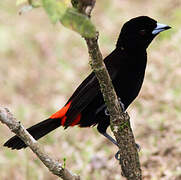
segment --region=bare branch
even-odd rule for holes
[[[44,152],[44,151],[39,144],[28,132],[21,124],[21,123],[16,120],[7,108],[4,108],[0,107],[0,120],[2,123],[7,125],[11,130],[13,132],[23,140],[38,157],[43,163],[53,174],[58,176],[65,180],[80,180],[80,177],[76,175],[71,173],[68,169],[62,167],[62,164],[58,162],[59,161],[53,159]]]
[[[97,37],[91,38],[85,38],[88,48],[90,59],[90,63],[92,68],[95,73],[98,80],[100,84],[101,90],[106,104],[110,115],[110,119],[111,129],[113,132],[119,145],[120,151],[120,162],[122,170],[122,175],[126,177],[129,180],[141,180],[142,176],[139,159],[138,153],[136,147],[133,133],[130,124],[130,120],[129,116],[126,112],[122,112],[117,96],[112,84],[111,79],[103,61],[102,55],[97,42],[98,38],[98,32]],[[72,5],[76,8],[82,13],[90,17],[91,12],[95,4],[95,0],[92,0],[92,8],[91,6],[90,0],[72,0]],[[85,11],[88,7],[91,11]],[[87,2],[87,7],[86,5]]]

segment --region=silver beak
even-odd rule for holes
[[[161,32],[171,28],[170,26],[164,24],[158,23],[157,22],[157,26],[152,32],[152,34],[155,35]]]

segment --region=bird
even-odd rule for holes
[[[111,78],[116,93],[119,98],[120,104],[124,112],[138,95],[142,86],[145,74],[145,71],[147,63],[147,48],[154,38],[161,32],[170,29],[171,27],[167,25],[159,23],[155,20],[147,16],[138,16],[127,21],[123,26],[119,35],[115,48],[104,60],[104,62]],[[34,125],[26,130],[37,140],[59,127],[63,125],[64,129],[78,125],[80,127],[90,127],[97,126],[98,132],[104,136],[115,145],[118,146],[117,141],[106,132],[110,124],[110,117],[101,92],[99,83],[94,72],[91,72],[88,76],[78,87],[63,107],[52,115],[47,119]],[[16,134],[3,145],[9,148],[17,150],[28,147]]]

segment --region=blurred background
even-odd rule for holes
[[[165,0],[163,2],[156,0],[149,1],[141,0],[108,0],[106,1],[97,1],[92,15],[92,19],[100,33],[100,47],[104,57],[110,53],[115,47],[116,41],[123,23],[133,17],[141,15],[147,15],[157,20],[161,23],[168,24],[174,28],[161,34],[154,40],[148,50],[148,63],[145,80],[140,95],[133,104],[129,107],[128,111],[131,117],[132,125],[136,141],[142,148],[140,154],[144,180],[181,180],[181,58],[181,0]],[[71,94],[84,78],[88,75],[91,70],[88,64],[88,57],[87,48],[83,39],[77,34],[65,28],[59,24],[53,26],[42,8],[35,9],[20,16],[18,14],[20,7],[16,7],[15,1],[6,0],[0,2],[0,104],[10,109],[18,120],[21,120],[24,126],[27,127],[47,118],[53,113],[62,107]],[[105,180],[113,180],[124,179],[120,174],[120,167],[118,162],[113,158],[118,149],[110,143],[97,132],[96,128],[89,128],[81,129],[76,127],[65,130],[61,127],[39,141],[51,156],[63,162],[63,158],[67,158],[66,167],[79,174],[83,179],[90,180],[94,179]],[[0,127],[0,179],[5,180],[54,180],[59,179],[52,175],[29,149],[18,151],[13,151],[3,147],[4,142],[13,135],[6,126],[1,124]]]

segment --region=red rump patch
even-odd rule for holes
[[[71,104],[71,100],[68,104],[61,109],[55,113],[50,117],[52,119],[56,119],[64,117],[68,110]]]
[[[78,114],[76,118],[74,120],[70,125],[71,126],[77,125],[79,122],[81,118],[81,114],[82,113]]]
[[[61,119],[61,124],[63,127],[65,123],[67,118],[66,114],[71,104],[71,100],[68,104],[61,109],[55,113],[49,118],[54,119]],[[78,124],[81,118],[81,114],[82,113],[78,114],[71,124],[70,125],[70,126],[74,126],[74,125]]]
[[[65,123],[67,118],[68,117],[64,116],[61,121],[61,124],[63,127]]]

